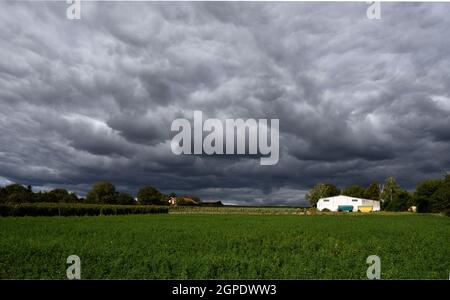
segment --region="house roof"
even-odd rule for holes
[[[345,195],[337,195],[339,196],[335,196],[320,198],[319,201],[323,199],[327,199],[342,198],[354,199],[361,200],[371,201],[375,201],[379,202],[379,200],[366,199],[364,198],[353,197]]]

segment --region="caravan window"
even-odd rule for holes
[[[322,201],[326,202],[329,202],[329,199],[325,199]]]
[[[355,199],[352,199],[353,202],[357,202],[359,200]]]

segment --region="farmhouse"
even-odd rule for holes
[[[169,205],[175,205],[177,204],[177,200],[176,197],[170,197],[168,201]]]
[[[319,199],[317,203],[317,209],[320,211],[328,210],[333,212],[340,211],[359,212],[357,211],[363,212],[380,211],[380,201],[351,197],[343,195],[328,197]]]
[[[169,205],[176,206],[180,205],[185,206],[194,206],[201,205],[200,199],[196,197],[192,196],[184,196],[180,197],[170,197],[168,201]]]

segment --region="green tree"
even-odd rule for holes
[[[396,181],[394,177],[391,177],[387,178],[383,187],[383,189],[380,196],[383,201],[383,208],[385,209],[396,206],[392,204],[392,203],[396,201],[401,191],[401,188]]]
[[[5,190],[3,187],[0,187],[0,203],[2,203],[6,202],[6,198],[7,198]]]
[[[12,193],[7,197],[7,201],[5,202],[12,203],[26,203],[30,202],[30,198],[25,195],[27,194],[17,193]]]
[[[330,197],[339,195],[340,191],[335,185],[326,183],[317,183],[313,188],[313,189],[308,192],[305,196],[306,199],[310,201],[311,206],[315,206],[320,198]]]
[[[52,203],[56,203],[59,202],[59,195],[56,193],[52,193],[51,191],[49,192],[41,192],[37,193],[34,195],[35,201],[36,202]]]
[[[351,185],[343,190],[342,193],[344,195],[352,197],[360,198],[364,198],[366,190],[362,187],[358,185]]]
[[[115,202],[117,203],[115,204],[126,205],[132,205],[136,203],[135,199],[130,195],[126,193],[117,193]]]
[[[37,203],[44,202],[48,202],[44,200],[47,195],[47,193],[44,193],[40,191],[36,193],[33,193],[33,202],[39,202]]]
[[[33,194],[30,186],[26,187],[20,184],[15,183],[5,186],[3,190],[3,196],[5,200],[5,202],[16,203],[26,203],[33,202]]]
[[[432,201],[432,211],[439,212],[446,212],[450,211],[450,174],[447,174],[442,181],[442,183],[435,193],[433,198]]]
[[[436,192],[440,189],[443,184],[443,180],[439,179],[432,179],[428,180],[417,183],[416,190],[414,194],[414,202],[416,203],[418,212],[430,212],[435,210]]]
[[[73,193],[71,193],[65,189],[59,188],[46,192],[44,197],[48,200],[44,202],[54,202],[69,203],[73,203],[78,202],[78,200],[77,196]]]
[[[86,202],[89,203],[97,203],[114,204],[116,200],[115,198],[116,194],[116,190],[114,185],[110,182],[104,181],[100,181],[102,182],[96,182],[88,193],[86,198]]]
[[[14,193],[19,194],[26,194],[30,193],[30,189],[20,184],[15,183],[13,184],[12,184],[5,186],[4,191],[6,195],[10,195]]]
[[[364,198],[374,200],[380,200],[380,191],[379,184],[376,182],[372,182],[365,191],[364,196]]]
[[[398,194],[392,201],[388,201],[384,207],[385,210],[390,211],[406,211],[413,204],[412,202],[413,198],[411,194],[405,190],[400,190]]]
[[[380,196],[384,201],[382,205],[384,210],[393,211],[405,211],[414,203],[413,198],[411,194],[405,190],[404,191],[392,176],[386,179],[383,189]]]
[[[155,188],[151,186],[145,186],[141,188],[140,188],[138,192],[137,197],[139,204],[148,205],[166,205],[165,201],[164,201],[166,197]]]

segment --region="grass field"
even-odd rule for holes
[[[381,275],[383,279],[412,278],[448,279],[450,268],[450,218],[431,215],[317,215],[313,216],[283,215],[201,214],[187,214],[111,216],[87,217],[15,217],[0,218],[0,278],[65,278],[68,256],[76,253],[81,259],[81,274],[83,279],[97,278],[202,279],[288,279],[366,278],[366,257],[375,254],[381,258]]]

